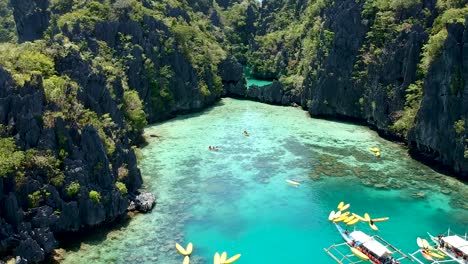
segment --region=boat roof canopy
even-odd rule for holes
[[[355,231],[350,234],[350,235],[355,241],[359,241],[360,242],[370,251],[379,257],[390,254],[389,250],[383,245],[377,241],[372,237],[369,236],[361,231]]]
[[[468,241],[456,235],[452,235],[452,236],[443,237],[443,241],[463,252],[464,254],[468,255]]]

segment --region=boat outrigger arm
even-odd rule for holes
[[[328,248],[324,248],[324,251],[338,263],[341,264],[354,264],[368,262],[368,261],[363,260],[359,259],[352,253],[345,254],[345,253],[340,250],[340,248],[345,247],[349,249],[349,245],[345,242],[344,243],[338,244],[334,244]],[[350,252],[349,250],[347,251]]]

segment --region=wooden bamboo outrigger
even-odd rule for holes
[[[344,246],[349,248],[349,245],[345,242],[346,243],[335,244],[331,246],[328,248],[324,248],[324,251],[338,263],[341,264],[353,264],[362,263],[365,261],[357,258],[354,254],[346,254],[340,251],[338,248]],[[334,254],[332,250],[336,252]]]

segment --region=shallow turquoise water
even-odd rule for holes
[[[250,69],[249,67],[245,66],[244,67],[244,75],[246,76],[247,84],[247,88],[251,87],[253,85],[260,87],[266,86],[272,84],[272,81],[262,80],[257,79],[251,76]]]
[[[164,264],[181,263],[182,259],[174,250],[174,242],[195,244],[193,263],[212,263],[212,256],[217,251],[227,251],[230,256],[240,252],[242,256],[238,263],[248,264],[269,263],[334,263],[322,249],[342,240],[335,228],[327,219],[329,213],[342,200],[351,203],[351,210],[362,215],[367,212],[373,217],[390,216],[389,222],[378,223],[380,235],[407,253],[416,250],[415,238],[429,232],[437,234],[449,228],[463,234],[468,228],[468,188],[465,184],[439,174],[408,157],[404,148],[380,138],[366,127],[314,119],[298,108],[272,106],[246,101],[223,99],[218,105],[202,113],[185,116],[147,128],[146,135],[157,135],[143,151],[144,157],[141,167],[147,189],[157,194],[158,204],[152,213],[135,217],[128,225],[109,233],[104,241],[91,239],[82,243],[79,250],[69,250],[63,263],[157,263]],[[371,146],[378,146],[382,151],[382,158],[376,158],[367,148]],[[299,188],[286,184],[286,178],[301,182]],[[371,233],[370,228],[361,222],[356,228]],[[220,152],[208,151],[209,144],[220,147]],[[244,129],[250,133],[249,138],[242,135]]]
[[[267,81],[263,80],[254,79],[251,77],[247,77],[247,87],[252,87],[250,86],[255,85],[261,87],[272,84],[272,82],[271,81]]]

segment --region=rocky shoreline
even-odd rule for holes
[[[138,145],[144,144],[142,129],[146,124],[166,120],[178,114],[199,111],[214,104],[223,96],[247,99],[269,104],[301,106],[314,117],[343,120],[365,124],[387,138],[406,142],[410,154],[433,167],[441,166],[465,182],[468,178],[468,141],[468,55],[468,21],[445,24],[447,35],[438,58],[432,62],[422,84],[421,106],[406,137],[390,128],[405,108],[406,88],[416,81],[417,65],[428,36],[420,26],[416,25],[398,33],[396,40],[385,47],[382,63],[368,65],[366,77],[359,82],[354,81],[354,68],[369,29],[368,21],[361,16],[363,6],[352,0],[344,0],[342,4],[333,4],[322,12],[324,25],[331,37],[326,53],[318,49],[320,65],[311,64],[309,68],[320,69],[288,81],[281,79],[263,87],[254,86],[247,89],[242,64],[219,46],[224,36],[216,8],[208,6],[210,14],[201,12],[206,9],[202,2],[192,1],[190,10],[169,5],[161,6],[161,13],[145,13],[156,7],[146,0],[135,11],[128,5],[109,6],[122,13],[115,17],[106,17],[111,9],[100,2],[88,7],[85,20],[63,19],[64,14],[76,15],[73,5],[52,6],[55,2],[44,0],[11,1],[19,42],[36,41],[6,48],[17,48],[18,58],[11,57],[12,65],[0,65],[0,145],[7,153],[8,163],[0,178],[0,258],[9,255],[19,255],[18,263],[44,261],[58,245],[55,234],[71,234],[108,224],[126,215],[129,210],[150,211],[156,200],[151,194],[138,193],[143,183],[137,161]],[[267,23],[259,23],[259,28],[253,28],[255,19],[267,18],[281,6],[280,2],[264,1],[266,6],[258,18],[254,17],[254,7],[248,7],[249,34],[268,32]],[[216,24],[217,38],[202,42],[213,35],[201,31],[189,38],[184,37],[193,31],[192,20],[198,16],[201,21]],[[406,11],[401,16],[418,18],[423,7],[436,12],[434,1],[425,0],[421,5]],[[286,52],[281,52],[275,68],[286,68]],[[225,7],[240,1],[222,1]],[[165,23],[163,19],[172,19],[172,24]],[[338,20],[331,14],[340,14]],[[195,40],[202,44],[194,46]]]

